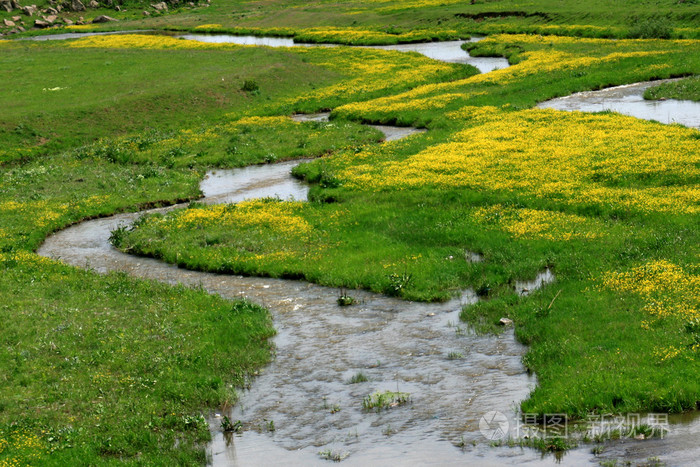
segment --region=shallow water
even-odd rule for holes
[[[518,421],[512,409],[534,388],[537,380],[526,372],[520,360],[526,349],[516,342],[511,329],[498,336],[477,336],[458,320],[462,305],[478,300],[470,290],[459,298],[443,304],[411,303],[361,291],[350,291],[359,304],[347,307],[337,307],[338,290],[296,281],[223,275],[184,270],[156,260],[125,255],[109,245],[109,234],[114,228],[134,222],[142,213],[129,213],[81,223],[50,236],[37,253],[100,272],[123,271],[138,277],[196,286],[228,298],[246,297],[270,309],[279,335],[275,336],[276,359],[261,371],[230,413],[209,415],[213,438],[208,450],[214,465],[306,465],[325,464],[318,453],[323,450],[344,458],[347,465],[391,464],[414,465],[445,465],[459,463],[475,465],[553,465],[560,461],[531,449],[493,448],[480,429],[480,420],[488,411],[498,411],[507,416],[511,435]],[[289,171],[298,161],[276,164],[210,172],[201,183],[205,203],[235,202],[252,197],[275,196],[305,200],[308,187],[290,178]],[[643,460],[651,456],[692,460],[700,454],[695,443],[700,421],[679,419],[677,434],[664,440],[633,441],[611,444],[603,456]],[[362,397],[378,390],[398,390],[410,393],[412,403],[377,413],[362,410]],[[579,465],[596,462],[587,446],[567,453],[562,464]],[[522,294],[555,279],[547,270],[533,280],[515,284]],[[242,434],[224,434],[220,428],[221,415],[244,422]],[[369,381],[350,385],[349,379],[361,371]],[[147,211],[164,212],[184,205]],[[465,261],[472,259],[465,251]]]
[[[656,101],[646,100],[642,97],[646,89],[672,80],[663,80],[638,83],[608,88],[602,90],[577,93],[572,95],[543,102],[538,104],[537,108],[550,108],[559,110],[570,111],[598,112],[608,110],[647,120],[654,120],[664,123],[678,123],[689,127],[700,128],[700,103],[686,100],[674,100]]]
[[[594,458],[588,445],[568,452],[560,461],[531,449],[490,447],[488,439],[480,432],[479,421],[489,410],[506,414],[511,430],[518,422],[512,410],[535,387],[536,379],[527,374],[520,360],[526,349],[515,341],[512,329],[497,337],[476,336],[459,321],[459,309],[477,299],[471,291],[446,304],[411,303],[360,291],[349,293],[360,303],[343,309],[335,304],[339,291],[303,282],[212,274],[183,270],[153,259],[129,256],[113,249],[108,240],[111,229],[134,222],[142,213],[132,213],[84,222],[50,236],[37,253],[100,272],[124,271],[138,277],[202,287],[227,298],[246,297],[270,310],[279,333],[275,338],[276,357],[241,395],[240,403],[228,414],[209,414],[214,438],[208,450],[215,465],[328,465],[319,456],[320,450],[339,455],[347,465],[391,464],[414,465],[443,465],[459,463],[474,465],[576,465],[595,464],[604,459],[625,459],[634,463],[657,457],[671,465],[691,465],[700,458],[698,414],[670,417],[673,429],[666,439],[611,441],[601,456]],[[254,197],[276,196],[282,199],[306,200],[308,187],[288,175],[297,160],[278,164],[209,172],[201,184],[205,203],[235,202]],[[700,126],[700,108],[675,101],[649,102],[640,98],[646,88],[657,83],[642,83],[572,96],[542,103],[539,107],[588,111],[613,110],[642,118]],[[377,413],[362,410],[361,398],[377,390],[399,390],[411,393],[411,404]],[[406,51],[413,50],[443,61],[462,61],[458,43],[432,43],[380,47]],[[516,282],[516,292],[524,294],[555,279],[547,270],[533,280]],[[243,433],[227,436],[219,428],[221,415],[243,421]],[[417,132],[413,129],[378,126],[388,141]],[[360,371],[370,379],[366,382],[350,385],[347,380]],[[299,121],[328,119],[328,113],[293,117]],[[479,261],[479,256],[465,251],[465,261]],[[184,205],[148,211],[167,211]]]
[[[509,66],[508,60],[501,57],[471,57],[467,51],[461,49],[461,45],[467,42],[474,42],[482,39],[480,36],[467,41],[452,41],[373,46],[359,46],[357,47],[385,50],[392,50],[404,52],[416,52],[436,60],[452,63],[469,64],[476,67],[483,73]],[[233,43],[245,45],[259,45],[273,47],[291,47],[295,46],[308,47],[334,47],[338,44],[319,44],[294,42],[291,38],[284,38],[249,36],[241,36],[221,34],[186,34],[178,37],[188,40],[217,43]]]
[[[493,451],[480,447],[479,418],[491,409],[512,415],[512,407],[529,393],[537,381],[525,372],[520,359],[526,349],[515,341],[511,330],[498,337],[476,336],[459,322],[460,307],[477,299],[469,290],[459,298],[443,304],[411,303],[362,291],[351,291],[358,304],[348,307],[337,307],[338,290],[296,281],[212,274],[184,270],[157,260],[126,255],[113,248],[108,241],[111,230],[135,221],[142,213],[131,213],[83,222],[50,236],[37,253],[100,272],[123,271],[138,277],[199,286],[227,298],[247,297],[271,310],[278,333],[274,339],[277,357],[242,395],[230,417],[244,422],[244,433],[227,444],[214,413],[211,418],[215,439],[209,449],[214,463],[248,465],[321,462],[317,451],[325,449],[351,454],[347,462],[359,463],[408,455],[414,462],[462,460],[475,456],[512,457],[511,451]],[[250,197],[275,196],[305,200],[307,188],[289,177],[292,162],[209,173],[201,184],[205,203],[236,202]],[[365,412],[360,405],[363,397],[377,390],[399,390],[411,393],[412,403],[379,413]],[[478,447],[466,452],[452,445],[463,439],[476,441]],[[360,370],[368,381],[349,385],[348,380]],[[528,449],[519,453],[518,458],[540,458]],[[146,211],[164,212],[184,205]],[[423,445],[420,455],[412,449]],[[269,431],[269,421],[273,421],[275,430]],[[460,358],[447,358],[451,351]]]

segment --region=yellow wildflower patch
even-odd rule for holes
[[[43,457],[47,450],[46,444],[37,434],[24,430],[16,430],[8,433],[0,430],[0,454],[3,458],[0,461],[0,467],[18,467],[24,465],[32,464],[38,461]]]
[[[308,233],[312,230],[311,226],[299,213],[305,203],[297,202],[278,202],[262,199],[241,202],[236,205],[217,205],[199,209],[192,209],[184,210],[175,217],[173,227],[179,229],[197,227],[204,227],[215,224],[220,226],[243,227],[261,227],[275,231],[285,235],[300,235]]]
[[[70,31],[89,31],[98,29],[98,28],[91,24],[85,24],[81,25],[71,25],[65,26],[65,30],[66,29]]]
[[[536,239],[544,239],[556,241],[565,241],[577,238],[592,238],[599,237],[599,233],[593,231],[594,222],[584,217],[557,212],[533,209],[504,207],[501,204],[487,207],[479,208],[473,212],[472,216],[479,222],[483,224],[493,224],[517,238]]]
[[[392,51],[368,49],[353,49],[351,54],[344,46],[320,50],[312,48],[302,48],[288,49],[300,54],[310,56],[314,64],[343,73],[352,70],[353,76],[336,84],[317,90],[295,100],[296,104],[341,96],[359,96],[382,89],[390,89],[394,87],[405,87],[412,84],[417,86],[455,72],[455,65],[432,60],[426,57]],[[443,105],[453,100],[454,95],[441,101]],[[421,105],[412,100],[411,105]],[[434,108],[435,104],[428,104]]]
[[[638,294],[644,297],[647,302],[644,308],[654,319],[675,318],[685,322],[700,319],[700,312],[698,291],[700,290],[700,275],[687,272],[679,266],[664,260],[657,260],[642,265],[625,272],[608,272],[603,276],[602,285],[610,289],[621,292]]]
[[[293,124],[299,124],[285,116],[250,116],[248,117],[244,117],[237,120],[230,122],[229,126],[241,126],[245,125],[262,126],[287,125]]]
[[[84,37],[66,44],[70,47],[79,48],[103,48],[126,49],[234,49],[248,46],[229,43],[209,43],[183,39],[167,36],[135,34],[117,34],[115,35],[105,35]]]
[[[684,349],[674,346],[668,346],[670,347],[655,349],[655,350],[653,355],[661,362],[672,359],[676,358],[681,355],[685,354]]]
[[[517,112],[499,112],[489,109],[475,114],[481,124],[467,128],[456,134],[451,142],[432,146],[404,160],[391,160],[350,166],[340,171],[339,176],[349,186],[361,189],[405,189],[429,186],[443,188],[472,188],[525,194],[544,199],[554,199],[569,205],[601,205],[644,212],[700,213],[700,194],[694,182],[700,175],[700,142],[696,131],[682,127],[661,125],[615,114],[587,114],[535,109]],[[465,110],[465,116],[474,110],[470,108]]]

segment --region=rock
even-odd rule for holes
[[[89,7],[95,9],[100,7],[99,3],[95,0],[90,0],[90,1],[88,4]]]
[[[10,0],[10,3],[13,9],[20,9],[21,7],[21,6],[17,0]]]
[[[21,21],[21,16],[12,16],[11,20],[15,22],[17,22]]]
[[[108,16],[104,15],[100,15],[92,20],[93,25],[94,24],[100,23],[113,22],[118,21],[118,20]]]
[[[115,7],[115,11],[120,12],[122,11],[120,6],[118,5],[116,6]]]
[[[511,319],[503,317],[499,320],[499,324],[503,326],[508,326],[513,324],[513,322]]]
[[[74,24],[75,23],[71,20],[67,18],[64,18],[63,21],[66,26],[70,26]]]
[[[37,7],[34,5],[30,5],[32,6],[26,6],[22,7],[22,12],[27,16],[33,16],[37,11]]]
[[[43,19],[46,22],[50,25],[51,25],[56,22],[56,21],[58,17],[55,15],[51,15],[47,16],[44,16]]]
[[[192,2],[188,2],[188,6],[192,8],[196,7],[194,6],[196,5]]]
[[[150,5],[156,10],[159,11],[167,11],[168,9],[167,4],[164,2],[160,2],[158,3]]]
[[[9,27],[14,27],[16,26],[15,22],[11,21],[7,19],[5,19],[3,20],[4,26]]]
[[[17,28],[20,32],[24,32],[27,30],[22,26],[18,26]]]
[[[639,434],[634,436],[634,439],[639,440],[643,440],[645,439],[645,435],[643,434]]]
[[[146,17],[149,16],[150,16],[150,12],[146,11],[144,11],[143,10],[142,15]]]
[[[59,11],[52,7],[50,7],[43,11],[47,14],[50,15],[58,15]]]
[[[82,0],[71,0],[70,6],[71,10],[72,11],[77,12],[84,11],[86,10],[85,5],[80,1]]]
[[[10,0],[0,0],[0,9],[2,9],[8,12],[12,12],[13,10],[13,6]]]
[[[36,19],[34,23],[34,27],[37,28],[41,29],[50,27],[52,25],[51,24],[43,20]]]

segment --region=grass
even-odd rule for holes
[[[343,460],[349,456],[349,452],[332,450],[330,449],[319,451],[318,455],[321,459],[334,461],[335,462],[339,462]]]
[[[669,99],[689,100],[699,102],[700,100],[700,76],[693,76],[678,81],[662,84],[648,89],[644,94],[644,98],[652,100]]]
[[[356,384],[369,381],[368,377],[363,373],[360,371],[354,375],[349,379],[348,384]]]
[[[8,85],[0,100],[0,137],[4,143],[0,155],[0,162],[30,155],[44,156],[89,143],[96,139],[152,131],[165,134],[182,129],[195,129],[206,126],[232,112],[240,112],[261,99],[278,99],[293,95],[295,90],[330,83],[337,74],[302,62],[299,58],[271,50],[240,49],[233,53],[209,52],[136,50],[73,49],[61,44],[16,42],[2,47],[2,70],[0,76]],[[261,96],[251,97],[240,89],[245,79],[255,79],[261,88]],[[13,78],[20,75],[24,77],[20,82]],[[89,126],[75,123],[89,121]]]
[[[2,461],[22,463],[35,455],[39,461],[60,464],[72,462],[98,463],[110,458],[138,458],[145,463],[158,463],[164,456],[182,463],[201,463],[205,460],[202,444],[209,440],[209,430],[201,412],[210,407],[233,405],[236,400],[235,388],[242,386],[252,372],[271,358],[267,338],[274,334],[267,311],[247,302],[228,302],[201,291],[132,279],[123,274],[112,274],[105,277],[64,266],[26,254],[4,255],[2,261],[4,277],[0,286],[5,302],[0,312],[4,317],[2,359],[3,388],[0,409],[0,438],[9,439],[0,453]],[[21,434],[36,439],[31,453],[25,453]],[[225,355],[241,355],[234,359]]]
[[[122,12],[95,10],[122,20],[99,28],[163,28],[240,33],[275,34],[317,42],[390,43],[463,37],[476,33],[531,33],[540,35],[497,36],[469,46],[472,55],[507,56],[513,67],[480,77],[467,66],[440,64],[416,55],[347,48],[273,49],[188,43],[172,38],[134,35],[56,43],[0,42],[0,76],[5,85],[0,100],[0,263],[0,293],[5,299],[0,309],[0,464],[206,463],[203,445],[210,437],[203,416],[211,408],[236,403],[236,389],[270,358],[271,325],[266,311],[248,302],[226,302],[204,292],[74,269],[32,254],[47,234],[83,219],[199,197],[198,182],[206,168],[239,166],[311,155],[332,154],[295,171],[313,185],[310,204],[262,201],[226,208],[193,208],[164,217],[149,217],[120,240],[123,248],[168,259],[190,268],[304,279],[339,287],[364,288],[415,300],[445,300],[469,285],[487,291],[491,299],[465,309],[461,317],[481,331],[498,332],[497,320],[505,315],[515,320],[517,337],[530,347],[523,363],[537,374],[539,385],[521,407],[524,413],[564,412],[579,418],[591,412],[682,411],[694,408],[700,400],[697,317],[698,238],[697,219],[697,131],[605,114],[583,116],[528,109],[540,101],[574,92],[645,80],[700,74],[698,41],[574,39],[555,35],[591,37],[698,37],[698,3],[663,0],[652,10],[630,2],[474,2],[398,2],[328,5],[321,2],[223,2],[145,19],[131,5]],[[356,122],[412,124],[432,130],[404,141],[376,146],[378,135]],[[552,267],[558,284],[523,298],[512,292],[514,280],[531,277],[545,267]],[[695,77],[658,91],[656,97],[696,98]],[[334,109],[331,123],[293,123],[285,115]],[[390,392],[370,394],[366,402],[377,409],[408,398],[407,394]],[[238,223],[201,230],[189,228],[217,213]],[[462,261],[466,251],[482,254],[483,263]]]
[[[216,272],[298,278],[336,287],[361,288],[414,300],[446,300],[470,285],[492,298],[465,309],[461,317],[480,331],[497,332],[499,319],[506,315],[515,321],[517,338],[531,347],[523,363],[538,375],[538,386],[521,406],[524,413],[567,413],[575,418],[599,411],[680,411],[693,409],[700,398],[700,388],[695,384],[698,365],[695,327],[686,325],[697,317],[697,260],[696,200],[698,131],[606,113],[586,114],[528,109],[538,101],[582,90],[698,72],[700,62],[689,57],[688,48],[698,44],[656,40],[620,41],[522,36],[491,37],[473,46],[474,54],[506,54],[514,65],[507,69],[436,85],[419,86],[407,92],[337,107],[332,115],[339,119],[425,125],[432,131],[388,144],[346,151],[299,166],[293,173],[313,184],[310,203],[281,203],[272,199],[230,206],[199,207],[147,218],[118,245],[124,250],[157,257],[184,267]],[[558,284],[521,298],[514,291],[515,280],[532,278],[544,268],[552,268]],[[464,260],[466,252],[478,252],[485,260],[477,263]]]
[[[268,338],[274,334],[267,311],[246,301],[229,302],[197,290],[132,279],[122,274],[103,275],[70,267],[39,257],[32,253],[48,234],[84,219],[199,198],[198,183],[207,167],[232,167],[332,152],[342,148],[358,148],[378,140],[379,132],[351,122],[294,122],[286,116],[297,110],[317,111],[327,106],[321,93],[348,82],[365,84],[356,94],[332,98],[339,102],[382,92],[385,84],[357,81],[364,74],[325,64],[332,55],[325,51],[302,54],[253,48],[157,50],[133,47],[125,49],[73,46],[67,43],[2,43],[1,61],[9,84],[21,72],[23,89],[13,83],[3,97],[3,122],[0,198],[0,292],[4,298],[0,316],[7,323],[0,331],[0,381],[0,463],[61,465],[73,462],[99,464],[111,462],[205,464],[204,446],[210,435],[203,414],[235,404],[238,391],[272,355]],[[386,66],[385,73],[431,65],[419,57],[382,53],[368,55],[372,64]],[[469,68],[448,66],[430,79],[474,73]],[[254,79],[260,90],[256,96],[241,90],[245,79]],[[344,52],[348,60],[368,59],[366,52]],[[42,88],[57,85],[65,89],[48,92]],[[264,429],[274,431],[274,421],[267,421]],[[119,66],[117,76],[105,61]]]
[[[122,19],[120,23],[101,26],[105,28],[161,28],[224,32],[295,36],[308,40],[354,43],[394,43],[400,40],[409,42],[422,38],[444,38],[479,33],[484,34],[525,32],[536,34],[623,38],[628,37],[664,37],[670,32],[672,37],[697,38],[699,33],[697,23],[700,7],[696,1],[659,0],[653,9],[645,8],[636,1],[628,0],[614,3],[598,0],[584,4],[549,0],[537,0],[527,3],[514,0],[505,0],[497,2],[478,1],[469,3],[453,0],[444,1],[358,2],[330,6],[322,0],[308,2],[284,2],[277,0],[263,2],[245,2],[238,0],[221,0],[205,8],[183,9],[175,13],[143,19],[140,8],[126,8],[124,12],[112,11],[106,14]]]
[[[352,296],[348,295],[346,290],[345,289],[341,289],[340,294],[337,300],[338,305],[341,306],[349,306],[355,304],[355,300]]]
[[[363,398],[362,405],[365,410],[373,410],[377,412],[398,406],[404,405],[410,402],[410,393],[387,391],[382,392],[380,391],[370,394]]]
[[[192,8],[183,3],[171,5],[167,14],[160,14],[142,2],[125,2],[120,12],[107,8],[80,13],[66,13],[62,15],[74,20],[83,15],[89,20],[102,13],[118,18],[120,22],[76,28],[28,31],[23,35],[40,35],[56,32],[97,30],[167,29],[171,30],[294,37],[298,41],[355,44],[384,44],[464,38],[474,34],[522,33],[607,38],[700,38],[697,19],[700,15],[700,5],[695,1],[660,0],[653,8],[645,8],[633,0],[612,3],[601,0],[584,3],[537,0],[526,4],[515,0],[465,2],[453,0],[444,1],[354,2],[330,6],[322,0],[310,2],[285,2],[278,0],[259,2],[246,2],[239,0],[223,0]],[[13,15],[1,11],[0,21]],[[153,14],[149,17],[141,15],[144,8]]]

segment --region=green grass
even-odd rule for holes
[[[348,384],[356,384],[366,382],[368,381],[368,377],[363,373],[360,371],[354,375],[348,380]]]
[[[496,126],[501,118],[538,129],[537,115],[519,112],[540,101],[574,92],[645,80],[700,74],[698,44],[669,41],[565,41],[549,34],[591,37],[698,37],[699,3],[662,0],[652,9],[633,1],[576,3],[539,0],[526,5],[515,1],[429,4],[294,2],[223,2],[145,19],[132,2],[124,12],[102,9],[84,15],[109,14],[122,20],[95,29],[165,28],[187,30],[206,23],[211,31],[281,35],[318,42],[385,43],[464,37],[474,33],[525,32],[547,37],[501,37],[469,46],[473,55],[505,56],[524,71],[509,81],[470,79],[476,70],[458,65],[437,67],[421,56],[342,48],[292,50],[237,47],[114,48],[107,45],[77,49],[61,43],[0,42],[0,76],[4,85],[0,101],[0,260],[1,264],[0,395],[0,462],[60,465],[71,463],[203,464],[208,431],[201,415],[236,401],[235,389],[271,357],[268,337],[274,333],[266,311],[250,303],[224,301],[200,291],[135,280],[120,274],[103,276],[41,259],[31,253],[49,233],[86,218],[199,197],[197,184],[207,167],[228,167],[330,153],[330,157],[300,167],[295,174],[313,184],[310,203],[287,212],[274,200],[255,209],[276,209],[303,229],[281,236],[276,223],[239,225],[234,229],[168,232],[152,230],[148,219],[124,238],[122,247],[176,261],[190,268],[304,279],[340,287],[363,288],[411,299],[443,300],[468,287],[488,291],[491,299],[465,309],[461,317],[483,332],[498,332],[497,320],[506,315],[515,321],[517,338],[530,346],[523,363],[537,374],[539,385],[521,407],[524,413],[564,412],[583,418],[588,412],[677,411],[693,409],[700,399],[697,326],[672,315],[649,323],[653,303],[697,309],[697,298],[686,300],[675,287],[698,276],[698,229],[695,215],[649,213],[608,203],[570,203],[563,198],[542,199],[527,193],[473,186],[450,190],[437,186],[361,189],[350,183],[353,173],[386,179],[385,163],[405,167],[417,153],[457,139],[459,132]],[[602,186],[668,191],[687,201],[698,180],[695,164],[681,170],[635,171],[638,161],[614,173],[600,157],[581,180]],[[563,241],[540,237],[519,237],[505,230],[509,211],[526,209],[585,217],[582,229],[600,236]],[[656,295],[614,290],[600,284],[609,272],[625,272],[663,259],[683,269]],[[353,121],[426,126],[431,132],[377,148],[377,134]],[[604,114],[589,119],[600,130],[617,120],[616,138],[636,148],[650,134],[676,131],[650,122],[636,136],[625,133],[632,123]],[[525,298],[513,293],[513,281],[533,276],[546,266],[554,269],[558,282]],[[334,108],[333,122],[296,124],[286,119],[240,124],[241,117],[286,115]],[[697,98],[696,77],[657,92],[656,97]],[[544,155],[549,147],[531,133],[519,146],[539,144]],[[464,262],[465,250],[481,253],[483,263]],[[697,132],[681,135],[686,149],[698,143]],[[506,207],[483,218],[473,213],[499,205]],[[492,137],[493,150],[507,139],[503,132]],[[215,248],[220,254],[216,262],[205,256]],[[266,253],[287,254],[284,263]]]
[[[0,99],[0,137],[4,143],[0,153],[0,162],[27,155],[40,156],[83,145],[97,139],[153,130],[163,134],[184,128],[196,129],[208,126],[234,112],[240,113],[252,106],[272,100],[288,98],[314,87],[326,85],[339,77],[337,72],[304,63],[297,56],[270,49],[241,48],[232,52],[197,50],[167,51],[141,50],[69,49],[60,44],[39,44],[22,42],[2,47],[2,69],[0,77],[7,85]],[[244,80],[255,80],[260,88],[259,95],[252,96],[241,90]]]
[[[157,464],[167,457],[180,464],[204,463],[203,443],[209,440],[209,431],[203,416],[212,407],[229,406],[236,402],[236,388],[244,385],[254,370],[270,360],[270,346],[266,339],[274,334],[268,314],[264,309],[246,302],[228,302],[201,291],[132,279],[123,274],[111,274],[106,277],[41,260],[4,258],[0,290],[5,300],[0,313],[4,319],[0,368],[3,375],[2,396],[0,400],[0,439],[26,433],[40,437],[36,447],[22,457],[23,442],[11,443],[0,454],[0,460],[31,459],[30,453],[54,465],[70,463],[102,463],[110,459],[137,459],[144,464]]]
[[[696,160],[697,131],[604,113],[590,116],[521,110],[540,100],[580,90],[696,71],[700,64],[688,56],[688,46],[666,41],[622,41],[541,39],[522,37],[487,39],[476,46],[479,53],[506,53],[517,66],[498,74],[421,87],[392,97],[337,108],[332,115],[366,121],[426,124],[432,131],[387,145],[343,152],[302,165],[294,173],[312,184],[311,203],[289,205],[272,200],[244,208],[251,222],[235,223],[237,208],[193,208],[202,212],[181,211],[145,219],[122,239],[121,248],[195,269],[218,272],[304,279],[335,287],[360,288],[416,300],[446,300],[466,288],[487,290],[491,299],[465,309],[462,317],[481,331],[498,332],[498,320],[505,315],[515,321],[517,338],[530,346],[524,364],[537,374],[539,385],[522,405],[523,412],[547,413],[564,412],[579,418],[592,411],[682,411],[694,408],[700,397],[696,376],[700,370],[693,332],[687,331],[684,321],[698,306],[689,289],[669,289],[652,296],[617,291],[603,284],[611,275],[665,260],[681,268],[678,287],[697,277],[698,234],[692,200],[669,212],[646,208],[649,204],[627,204],[636,195],[654,204],[651,197],[693,189],[698,179]],[[514,281],[531,278],[546,267],[554,269],[556,284],[525,298],[514,293]],[[520,183],[548,170],[563,184],[571,175],[575,188],[538,196],[540,182]],[[665,145],[663,163],[680,165],[658,170],[629,148],[654,147]],[[654,301],[688,311],[656,319],[651,305]],[[184,219],[206,216],[211,211],[218,223],[189,229]],[[456,186],[439,184],[472,172],[472,166],[482,174]],[[593,186],[605,193],[599,198],[578,199],[578,193]],[[485,261],[476,263],[465,260],[466,252],[478,252]],[[516,164],[522,151],[533,153],[523,167]],[[420,156],[434,152],[436,160],[424,166]],[[612,162],[623,153],[637,163]],[[256,222],[266,212],[278,220]],[[544,156],[553,158],[550,166],[538,166]],[[299,230],[280,230],[279,225],[299,225]],[[555,145],[555,134],[570,135]],[[416,172],[400,172],[415,164]],[[465,158],[474,162],[460,166]]]
[[[653,87],[647,90],[644,95],[645,99],[655,100],[664,99],[672,99],[689,100],[697,102],[700,101],[700,76],[693,76],[675,82],[667,83]]]
[[[377,412],[387,409],[406,404],[410,402],[410,393],[390,391],[387,390],[383,392],[379,391],[368,395],[363,399],[362,403],[364,410],[373,410]]]
[[[186,30],[201,25],[218,25],[214,30],[261,34],[266,29],[268,34],[305,37],[307,28],[352,28],[385,33],[390,36],[413,31],[420,31],[421,36],[441,38],[474,34],[515,33],[554,34],[590,37],[676,37],[699,38],[698,19],[700,15],[700,5],[695,1],[659,0],[652,8],[636,0],[627,0],[613,3],[601,0],[583,3],[548,0],[537,0],[526,3],[514,0],[464,2],[460,1],[426,2],[354,2],[338,4],[320,0],[310,2],[266,1],[219,0],[212,2],[210,6],[191,9],[185,8],[145,19],[140,12],[145,8],[127,7],[124,12],[102,11],[89,12],[86,17],[106,14],[123,20],[118,23],[109,23],[99,27],[103,29],[165,28]],[[337,42],[354,43],[358,40],[339,35]],[[391,36],[371,40],[375,43],[392,43]],[[8,14],[0,13],[0,19]]]
[[[293,122],[285,116],[297,110],[316,111],[334,103],[383,93],[385,82],[366,82],[359,92],[325,98],[320,92],[364,76],[363,72],[328,65],[329,57],[342,52],[351,63],[367,57],[366,51],[294,53],[256,48],[177,50],[71,49],[65,43],[5,44],[0,58],[9,89],[2,99],[2,153],[0,196],[0,293],[5,298],[0,313],[6,324],[0,331],[0,462],[60,465],[71,463],[203,464],[208,431],[203,415],[236,402],[236,389],[247,384],[251,375],[271,358],[269,337],[274,334],[267,312],[252,303],[224,301],[205,292],[132,279],[122,274],[98,275],[39,258],[32,253],[48,234],[84,219],[199,198],[198,184],[207,167],[233,167],[329,153],[344,148],[358,148],[378,140],[379,132],[353,122]],[[410,68],[427,60],[417,57],[382,53],[373,55],[377,63]],[[467,67],[455,66],[431,79],[474,73]],[[258,92],[241,90],[245,80],[255,80]],[[249,117],[282,113],[271,121]],[[411,85],[403,82],[390,89],[404,90]],[[63,90],[43,91],[44,87],[59,85]]]

